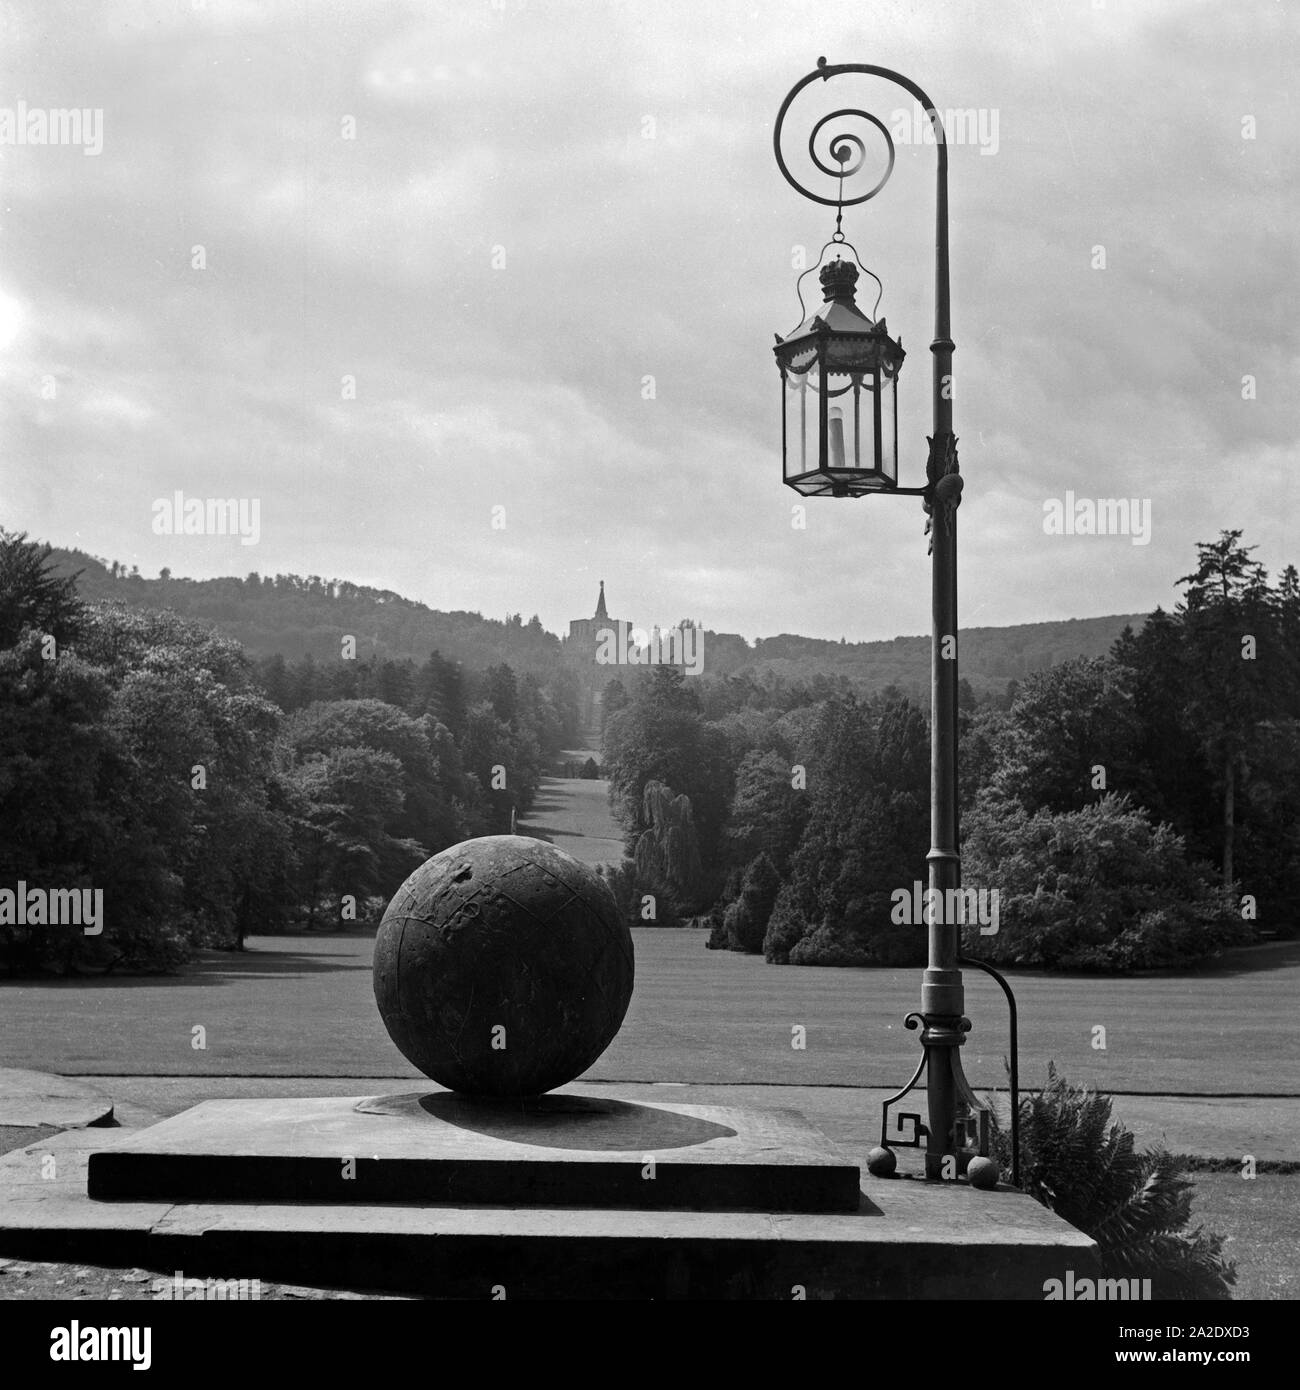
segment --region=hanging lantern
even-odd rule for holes
[[[858,267],[838,257],[819,271],[826,302],[785,339],[779,336],[774,350],[782,381],[784,482],[804,495],[856,496],[897,489],[897,378],[905,354],[901,344],[889,338],[884,318],[874,324],[855,303]]]

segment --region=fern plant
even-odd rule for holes
[[[1022,1096],[1020,1104],[1021,1175],[1023,1190],[1097,1242],[1104,1278],[1149,1278],[1156,1299],[1229,1299],[1236,1279],[1235,1265],[1221,1254],[1225,1239],[1198,1226],[1189,1230],[1194,1183],[1184,1176],[1185,1164],[1164,1149],[1137,1151],[1133,1132],[1112,1119],[1112,1100],[1084,1086],[1071,1086],[1049,1062],[1047,1083],[1039,1095]],[[994,1151],[1005,1172],[1011,1168],[1010,1135],[994,1114]]]

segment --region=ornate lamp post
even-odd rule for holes
[[[829,65],[820,57],[816,69],[791,88],[775,121],[774,150],[782,175],[803,197],[837,209],[836,244],[843,244],[842,209],[868,201],[885,186],[895,163],[890,131],[873,115],[856,107],[835,110],[816,123],[808,139],[808,152],[817,171],[838,181],[838,197],[827,197],[807,189],[791,175],[782,150],[782,126],[793,101],[805,87],[847,73],[884,78],[905,90],[927,113],[936,139],[937,171],[932,407],[926,486],[917,489],[897,486],[896,392],[904,354],[881,320],[875,323],[855,305],[856,266],[837,258],[820,271],[826,304],[774,347],[782,381],[785,482],[805,495],[857,496],[878,492],[922,497],[932,560],[931,847],[928,854],[928,962],[923,976],[921,1010],[906,1017],[907,1028],[921,1027],[922,1058],[907,1086],[883,1105],[880,1146],[869,1156],[869,1171],[883,1177],[896,1170],[895,1147],[926,1147],[925,1171],[928,1178],[953,1178],[964,1172],[976,1186],[995,1186],[999,1170],[989,1157],[989,1111],[972,1093],[962,1071],[959,1050],[971,1025],[965,1016],[958,924],[947,908],[960,885],[957,788],[957,611],[956,516],[962,491],[953,426],[946,139],[941,118],[927,95],[912,81],[886,68],[860,64]],[[844,198],[844,179],[862,169],[865,143],[853,132],[822,135],[832,121],[861,118],[882,133],[888,152],[888,168],[876,186],[854,198]],[[924,1071],[927,1091],[926,1123],[916,1114],[891,1114],[892,1106],[915,1087]]]

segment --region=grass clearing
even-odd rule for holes
[[[247,953],[212,952],[187,976],[0,982],[0,1054],[8,1065],[71,1075],[417,1076],[388,1039],[373,1002],[370,973],[373,937],[357,934],[251,937]],[[636,929],[637,984],[624,1028],[587,1077],[598,1080],[896,1087],[911,1072],[919,1045],[902,1018],[919,1004],[919,970],[768,966],[759,958],[706,950],[704,931]],[[1049,1058],[1072,1080],[1113,1092],[1203,1095],[1295,1095],[1300,1074],[1300,1039],[1293,1024],[1295,999],[1300,991],[1300,944],[1243,954],[1219,971],[1127,978],[1017,974],[1012,981],[1020,1004],[1022,1075],[1026,1087],[1041,1084]],[[993,981],[969,975],[966,1008],[975,1025],[962,1052],[966,1073],[979,1089],[1006,1085],[1002,1062],[1008,1047],[1006,1008]],[[795,1026],[806,1029],[806,1048],[792,1048]],[[1105,1050],[1092,1046],[1098,1023],[1106,1027]],[[196,1025],[205,1028],[204,1049],[194,1047]]]

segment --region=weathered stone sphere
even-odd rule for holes
[[[609,887],[596,872],[550,844],[523,836],[499,835],[464,841],[430,858],[410,876],[393,897],[377,932],[373,976],[376,1003],[390,1036],[407,1059],[438,1084],[468,1095],[520,1096],[541,1094],[575,1079],[596,1061],[619,1030],[631,997],[634,975],[633,944]]]

